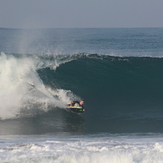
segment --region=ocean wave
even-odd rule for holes
[[[107,55],[80,53],[82,54],[60,55],[31,55],[9,54],[1,53],[0,58],[0,85],[1,89],[0,98],[1,102],[0,109],[0,117],[2,120],[6,119],[19,118],[23,116],[33,117],[33,116],[41,113],[44,117],[47,113],[56,109],[63,109],[72,100],[77,100],[84,99],[86,112],[85,115],[87,120],[93,122],[98,119],[99,123],[95,126],[103,126],[102,128],[98,127],[96,128],[91,125],[91,131],[97,130],[102,131],[106,131],[108,130],[117,132],[120,130],[124,130],[124,124],[130,122],[128,125],[128,131],[135,131],[137,124],[142,125],[139,129],[139,131],[148,130],[147,126],[149,126],[149,131],[161,129],[157,124],[162,124],[162,118],[163,112],[162,108],[163,102],[162,98],[163,96],[163,76],[160,74],[163,74],[163,58],[149,57],[120,57]],[[114,123],[114,127],[110,124]],[[156,125],[157,128],[153,127]]]

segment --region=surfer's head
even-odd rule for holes
[[[83,105],[84,103],[83,99],[81,102],[80,100],[80,105]]]

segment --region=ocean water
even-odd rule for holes
[[[95,29],[93,28],[85,29],[11,29],[0,28],[0,162],[5,163],[97,163],[163,163],[163,46],[163,28],[108,28]],[[85,100],[85,114],[80,114],[70,113],[65,110],[67,104],[73,100]]]

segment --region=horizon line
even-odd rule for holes
[[[25,28],[21,27],[0,27],[0,29],[15,29],[19,30],[26,29],[129,29],[144,28],[163,28],[163,27],[152,27],[148,26],[150,27],[37,27],[39,28],[33,27],[35,28],[29,27]]]

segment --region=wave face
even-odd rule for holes
[[[86,103],[86,116],[88,123],[87,127],[94,132],[98,131],[102,132],[104,131],[127,132],[161,132],[163,110],[162,108],[163,104],[162,96],[163,98],[163,79],[162,75],[163,67],[163,58],[137,57],[117,57],[102,55],[103,56],[95,55],[84,55],[78,59],[63,65],[57,69],[55,74],[56,78],[56,82],[59,83],[62,88],[71,90],[85,99]],[[48,74],[50,74],[51,69],[48,69]]]
[[[0,88],[1,86],[0,99],[0,117],[4,124],[7,119],[10,121],[17,122],[16,125],[21,124],[34,127],[30,124],[38,120],[37,127],[37,133],[39,128],[40,133],[53,132],[86,132],[90,133],[95,132],[163,132],[162,128],[163,120],[163,99],[163,83],[163,58],[141,57],[118,57],[106,55],[91,54],[57,55],[27,55],[9,54],[1,53],[0,58]],[[69,101],[78,99],[77,100],[85,99],[85,105],[86,113],[82,116],[66,112],[64,109]],[[24,126],[23,133],[28,133]]]

